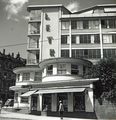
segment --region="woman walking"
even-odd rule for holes
[[[62,102],[63,101],[59,101],[59,110],[60,118],[63,119],[63,115],[64,109]]]

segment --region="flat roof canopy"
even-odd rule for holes
[[[50,89],[40,90],[34,93],[35,94],[44,94],[57,93],[62,93],[75,92],[82,92],[86,89],[84,88],[70,88],[66,89]]]

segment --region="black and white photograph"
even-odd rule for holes
[[[0,120],[116,120],[116,0],[0,0]]]

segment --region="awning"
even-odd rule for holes
[[[25,90],[28,88],[22,88],[22,85],[17,85],[15,86],[11,86],[9,89],[14,91]]]
[[[50,93],[48,94],[53,93],[61,93],[74,92],[82,92],[86,89],[84,88],[70,88],[66,89],[50,89],[40,90],[34,93],[35,94],[45,94],[48,93],[46,94]]]
[[[37,91],[35,90],[31,91],[29,91],[21,95],[21,97],[28,97],[35,93]]]

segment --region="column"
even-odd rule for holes
[[[28,99],[29,105],[29,112],[31,112],[31,105],[32,107],[31,103],[32,105],[31,101],[31,97],[30,95]]]
[[[57,94],[52,94],[52,99],[51,103],[52,107],[51,105],[51,111],[57,111]]]
[[[93,93],[93,89],[88,89],[85,93],[85,108],[86,112],[94,112],[94,102]]]
[[[99,28],[100,36],[100,40],[101,52],[101,60],[103,57],[103,46],[102,35],[101,22],[101,20],[99,20]]]
[[[68,93],[68,112],[73,112],[73,93]]]
[[[37,98],[37,111],[42,111],[42,94],[39,94]]]
[[[69,57],[72,57],[72,52],[71,48],[72,48],[71,35],[71,19],[69,22],[69,42],[70,40],[69,47]]]

